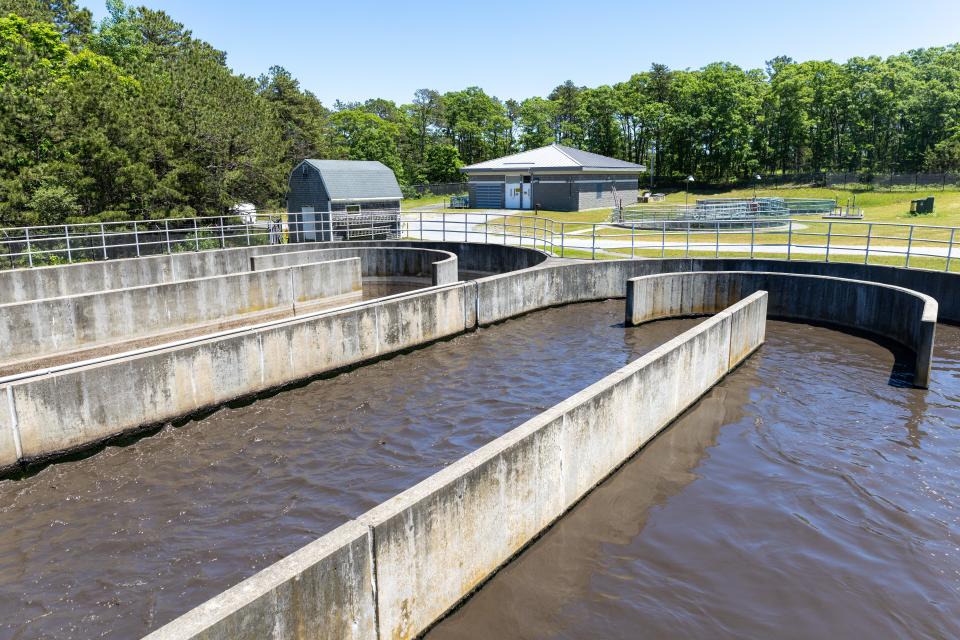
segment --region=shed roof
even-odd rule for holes
[[[547,146],[463,167],[463,172],[496,172],[538,170],[591,171],[603,171],[621,173],[640,173],[646,170],[645,166],[597,154],[558,144],[552,144]]]
[[[403,197],[394,172],[380,161],[325,160],[309,159],[304,161],[318,171],[331,201],[391,200],[399,200]]]

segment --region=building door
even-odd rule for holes
[[[532,201],[531,176],[523,176],[521,199],[521,204],[520,208],[525,209],[532,209]]]
[[[301,225],[303,240],[306,241],[317,241],[316,214],[313,207],[303,207],[301,210]]]
[[[520,209],[522,200],[521,196],[522,190],[521,178],[518,176],[512,177],[507,175],[505,185],[505,208],[510,209]]]

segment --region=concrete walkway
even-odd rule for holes
[[[528,217],[524,222],[524,236],[521,241],[518,224],[509,225],[505,234],[500,224],[493,225],[486,231],[486,221],[512,214],[501,211],[460,213],[420,212],[404,212],[403,218],[404,232],[407,237],[435,241],[473,242],[543,247],[543,237],[538,237],[534,243],[534,228]],[[662,249],[670,251],[717,251],[717,242],[685,242],[667,241],[631,240],[630,235],[614,236],[598,234],[596,239],[579,231],[572,231],[562,236],[562,246],[566,249],[590,251],[630,250],[645,251]],[[789,248],[784,244],[769,245],[757,242],[752,250],[757,254],[796,255],[823,255],[827,247],[794,244]],[[951,250],[948,246],[932,246],[924,245],[910,249],[910,257],[960,258],[960,243]],[[907,256],[908,245],[871,245],[870,256]],[[864,256],[864,247],[831,243],[829,255]],[[720,253],[751,254],[750,243],[722,242],[718,243]],[[559,251],[561,244],[560,233],[550,234],[548,221],[547,250],[552,245]],[[536,221],[539,236],[543,225]]]

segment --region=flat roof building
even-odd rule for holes
[[[637,202],[640,174],[646,171],[645,166],[557,144],[547,146],[464,167],[462,171],[467,174],[471,208],[540,209],[562,211],[576,211],[617,206],[621,202],[625,205]]]

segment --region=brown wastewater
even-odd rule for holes
[[[960,635],[960,519],[954,503],[960,491],[960,329],[941,325],[930,391],[904,387],[898,358],[889,346],[822,327],[771,321],[766,345],[430,633],[431,638],[736,637],[948,637]],[[674,320],[625,329],[622,299],[542,311],[244,404],[223,409],[201,419],[0,483],[0,638],[138,638],[438,470],[695,324],[696,320]]]

